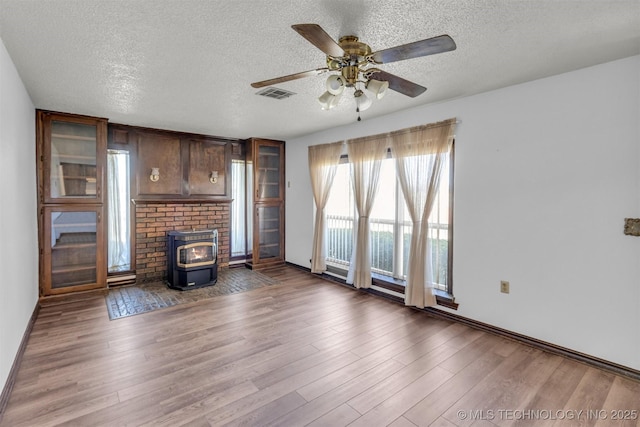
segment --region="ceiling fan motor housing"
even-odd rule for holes
[[[357,65],[349,65],[351,66],[346,66],[342,68],[341,73],[346,82],[346,85],[350,87],[351,86],[355,85],[357,81],[359,72],[359,69]]]
[[[371,49],[369,45],[358,41],[358,37],[350,35],[341,37],[338,44],[346,54],[342,57],[342,61],[336,61],[341,65],[335,68],[335,70],[340,69],[343,78],[345,79],[347,86],[353,86],[357,82],[360,70],[359,69],[359,65],[364,62],[366,62],[366,57],[371,54]],[[330,63],[336,60],[333,58],[327,58],[330,70],[332,68]]]
[[[363,58],[371,54],[371,48],[366,44],[358,41],[358,37],[354,36],[344,36],[339,39],[339,45],[344,51],[347,57],[353,57],[354,55]]]

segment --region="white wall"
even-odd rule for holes
[[[35,154],[35,113],[34,106],[24,86],[4,45],[0,39],[0,202],[0,234],[2,241],[0,245],[0,258],[3,267],[0,279],[0,391],[4,387],[23,336],[38,299],[38,269],[37,212]]]
[[[640,237],[623,236],[624,217],[640,217],[640,55],[629,58],[440,104],[430,105],[287,141],[287,179],[292,185],[287,191],[286,252],[288,261],[308,268],[311,251],[313,207],[307,167],[307,146],[373,134],[455,117],[460,121],[456,133],[453,281],[456,300],[460,305],[457,314],[640,370]],[[499,280],[510,280],[511,294],[499,293]]]

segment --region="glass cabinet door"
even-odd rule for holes
[[[256,195],[258,200],[277,199],[281,199],[281,163],[282,159],[281,146],[268,145],[258,144],[257,149],[256,170],[255,179]]]
[[[104,251],[101,247],[104,241],[102,230],[102,208],[97,206],[75,207],[60,206],[44,208],[44,217],[46,232],[44,252],[45,295],[69,292],[73,290],[83,290],[103,287],[105,271],[103,258]]]
[[[266,139],[252,138],[248,140],[246,155],[247,173],[247,235],[253,238],[247,246],[248,252],[247,267],[259,269],[284,262],[285,256],[284,237],[285,183],[285,142]]]
[[[256,211],[258,227],[257,246],[258,255],[260,260],[266,260],[282,258],[281,247],[282,247],[281,224],[281,204],[275,205],[260,205],[256,206]]]
[[[68,203],[93,203],[102,201],[101,196],[103,161],[101,153],[106,154],[104,126],[100,120],[92,119],[80,119],[71,120],[65,117],[57,117],[53,115],[45,116],[44,133],[44,151],[43,164],[44,168],[45,202]]]

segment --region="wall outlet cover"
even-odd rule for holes
[[[509,294],[508,293],[510,292],[510,288],[509,283],[508,281],[501,281],[500,284],[500,292]]]

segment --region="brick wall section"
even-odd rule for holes
[[[213,229],[218,229],[218,261],[219,267],[227,266],[229,261],[230,245],[229,237],[230,223],[230,202],[194,203],[175,203],[137,202],[136,207],[136,282],[144,282],[162,280],[167,279],[167,232],[172,230],[185,231]]]

